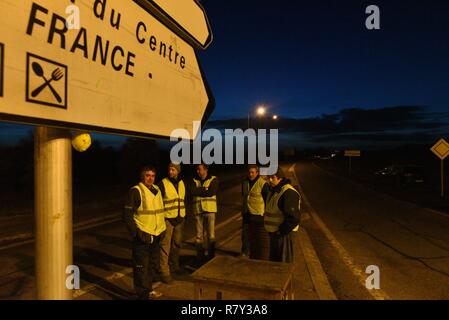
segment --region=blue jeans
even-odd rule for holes
[[[196,244],[203,244],[205,239],[204,238],[204,232],[206,235],[208,243],[213,242],[215,242],[215,217],[216,213],[203,213],[201,214],[195,215],[196,227]]]

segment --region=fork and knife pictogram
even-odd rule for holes
[[[52,73],[51,77],[49,80],[45,77],[44,72],[42,67],[39,63],[35,62],[32,63],[32,68],[35,74],[43,79],[45,82],[41,85],[32,91],[31,96],[35,97],[41,93],[46,87],[49,87],[54,96],[60,104],[62,100],[60,96],[51,84],[52,81],[59,81],[64,75],[60,68],[56,68]]]

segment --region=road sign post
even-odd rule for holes
[[[441,197],[444,198],[444,160],[441,160]]]
[[[351,175],[352,171],[352,157],[360,157],[361,155],[361,151],[359,150],[345,150],[344,156],[349,158],[349,175]]]
[[[119,134],[126,136],[168,138],[175,129],[183,128],[187,139],[195,139],[200,129],[194,122],[204,123],[214,109],[214,100],[190,42],[206,48],[212,38],[209,25],[203,9],[196,1],[182,1],[181,7],[173,1],[157,1],[169,19],[162,19],[143,5],[144,0],[86,0],[78,5],[81,26],[69,29],[66,9],[70,1],[38,0],[16,1],[0,1],[0,120],[37,125],[35,133],[35,178],[36,270],[37,295],[38,299],[71,299],[72,294],[66,287],[66,268],[72,264],[72,171],[71,142],[68,129]],[[174,33],[173,25],[182,31]],[[170,19],[170,26],[163,23]]]
[[[37,298],[47,300],[72,299],[72,291],[66,287],[66,268],[72,264],[72,167],[70,131],[39,126],[35,130],[35,154],[34,158],[35,170],[35,226],[36,278]]]
[[[440,139],[430,150],[438,157],[440,158],[441,164],[440,172],[441,188],[441,197],[444,198],[444,160],[448,155],[449,157],[449,144],[446,140],[442,139]]]

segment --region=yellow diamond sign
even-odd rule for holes
[[[449,154],[449,144],[446,140],[442,139],[440,139],[431,149],[432,152],[436,155],[442,160],[444,160]]]

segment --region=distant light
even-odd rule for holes
[[[272,119],[273,117],[273,120],[277,120],[278,118],[278,116],[277,115],[273,115]]]
[[[261,116],[265,114],[266,112],[266,111],[265,107],[258,107],[257,110],[257,115],[260,115]]]

